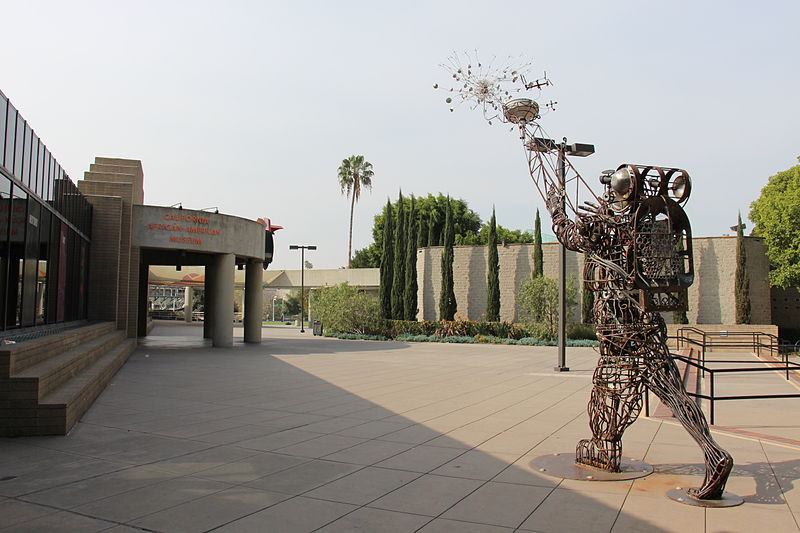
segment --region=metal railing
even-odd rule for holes
[[[681,361],[698,370],[700,377],[708,376],[708,394],[686,391],[690,397],[707,400],[709,404],[709,423],[715,425],[715,401],[799,398],[800,393],[786,394],[736,395],[716,395],[716,374],[724,374],[762,372],[777,372],[784,373],[787,380],[791,379],[790,372],[800,372],[800,363],[789,360],[789,354],[796,349],[795,345],[781,344],[776,336],[761,332],[705,332],[696,328],[688,327],[679,329],[676,336],[671,338],[676,340],[678,347],[696,346],[699,358],[691,357],[694,350],[690,350],[689,357],[672,352],[673,359]],[[706,349],[716,347],[752,348],[754,353],[760,357],[765,352],[775,359],[753,361],[749,363],[741,360],[721,359],[714,359],[713,364],[724,364],[745,363],[749,366],[738,367],[712,368],[706,361]],[[646,416],[650,416],[649,389],[645,395]],[[686,336],[687,331],[695,337]]]
[[[700,360],[704,366],[706,362],[706,352],[719,348],[747,349],[759,357],[768,355],[788,366],[785,370],[785,378],[789,380],[789,355],[798,350],[798,345],[789,343],[782,343],[777,336],[759,331],[743,332],[718,331],[708,332],[692,327],[682,327],[677,330],[676,335],[669,337],[675,340],[678,349],[690,346],[696,346],[700,351]],[[715,360],[715,362],[724,362],[729,363],[742,362],[737,360]],[[773,363],[773,361],[762,361],[766,363]]]

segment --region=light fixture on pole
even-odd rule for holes
[[[301,307],[300,324],[301,327],[300,332],[305,333],[304,326],[304,272],[305,264],[304,253],[306,249],[311,250],[317,250],[317,245],[289,245],[289,250],[294,250],[301,249],[301,286],[300,303]]]
[[[570,370],[566,363],[566,318],[567,313],[566,296],[566,248],[563,244],[559,244],[559,312],[558,335],[558,360],[554,370],[560,372],[566,372]],[[587,157],[595,152],[595,147],[589,144],[575,143],[571,145],[566,144],[567,140],[565,136],[557,146],[558,154],[557,178],[561,187],[565,189],[566,163],[566,155],[581,157]],[[562,209],[567,208],[562,198]]]

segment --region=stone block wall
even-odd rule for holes
[[[735,324],[735,281],[736,259],[736,236],[730,237],[710,237],[693,239],[695,271],[695,281],[688,294],[689,304],[688,318],[690,323],[707,324]],[[745,237],[745,245],[750,282],[751,324],[772,324],[770,290],[768,281],[769,263],[762,239],[754,237]]]
[[[695,281],[688,291],[689,310],[687,314],[691,324],[733,324],[735,320],[735,299],[736,237],[710,237],[693,239],[695,274]],[[485,312],[487,293],[487,268],[488,252],[486,246],[456,246],[454,250],[454,284],[458,313],[462,318],[481,319]],[[521,321],[516,305],[516,294],[519,288],[531,275],[533,244],[509,244],[498,246],[500,273],[501,321]],[[762,239],[746,236],[747,263],[750,276],[750,292],[753,324],[772,324],[772,303],[768,281],[769,264]],[[438,318],[438,305],[441,281],[441,263],[442,247],[419,248],[417,259],[419,320],[434,320]],[[543,243],[544,276],[558,278],[558,243]],[[583,254],[567,251],[567,276],[574,276],[579,286],[582,279]],[[672,322],[672,313],[663,313],[667,323]],[[578,320],[579,305],[570,320]],[[797,306],[800,315],[800,302]]]
[[[118,196],[89,195],[87,199],[93,207],[92,228],[92,236],[104,235],[104,239],[96,239],[90,248],[88,302],[88,320],[115,320],[120,297],[120,247],[123,212],[122,199]],[[117,327],[121,328],[122,324],[118,322]]]
[[[488,247],[484,246],[455,246],[454,251],[453,277],[458,316],[474,320],[483,319],[488,295],[487,276]],[[531,275],[533,265],[532,254],[534,245],[520,244],[498,245],[501,311],[500,318],[504,321],[521,321],[516,304],[516,294],[519,288]],[[438,316],[438,305],[441,286],[441,258],[443,247],[419,248],[417,259],[418,285],[418,319],[423,320],[436,320]],[[558,277],[558,258],[559,244],[545,242],[542,246],[544,275],[554,279]],[[582,254],[567,251],[567,273],[580,283],[583,264]]]
[[[132,245],[132,206],[141,204],[144,198],[142,165],[140,161],[114,158],[102,158],[98,157],[78,183],[78,188],[93,206],[92,247],[89,286],[89,307],[94,319],[116,321],[117,328],[126,331],[127,337],[136,337],[138,332],[139,248]],[[103,298],[116,299],[116,305],[111,305]],[[108,292],[113,290],[116,284],[116,293]]]

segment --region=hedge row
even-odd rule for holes
[[[495,344],[537,346],[556,346],[558,342],[531,337],[525,337],[518,339],[504,338],[493,336],[484,336],[480,335],[472,336],[455,335],[442,337],[437,335],[415,335],[405,333],[395,336],[394,340],[405,342],[427,342],[473,344]],[[385,341],[390,339],[381,335],[365,335],[333,332],[324,334],[325,336],[349,340],[370,340]],[[582,339],[568,339],[567,346],[573,347],[591,347],[599,345],[598,341]]]
[[[527,325],[504,322],[474,321],[463,320],[449,321],[412,321],[390,320],[386,337],[397,337],[403,335],[419,336],[456,337],[480,337],[519,340],[525,338],[539,338],[543,337],[540,332]],[[567,334],[568,339],[577,339],[597,340],[592,328],[579,324],[575,324],[568,327]]]

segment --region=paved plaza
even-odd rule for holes
[[[531,467],[531,460],[544,454],[573,452],[576,439],[587,437],[587,405],[596,353],[590,348],[569,348],[570,373],[554,374],[556,348],[513,346],[351,341],[314,337],[295,328],[265,327],[262,345],[237,344],[232,349],[212,349],[201,339],[202,327],[159,323],[68,437],[0,439],[0,531],[65,532],[123,531],[188,532],[473,532],[477,533],[526,532],[797,532],[800,528],[800,401],[793,399],[719,403],[715,439],[732,453],[737,464],[727,488],[745,499],[744,506],[727,509],[705,509],[683,505],[664,497],[675,486],[698,486],[704,473],[701,454],[684,430],[670,417],[642,417],[624,434],[624,455],[653,464],[655,474],[634,481],[590,482],[552,478]],[[775,387],[775,393],[792,392],[794,385],[769,372],[718,383],[726,392],[751,389],[757,381]]]

